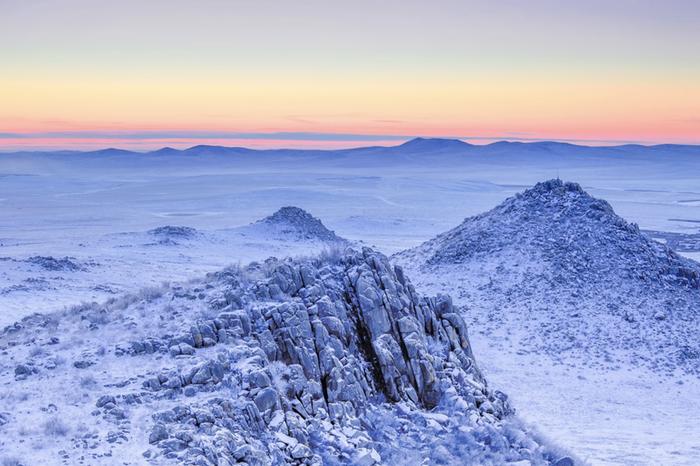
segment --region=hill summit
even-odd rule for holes
[[[334,242],[345,241],[336,235],[333,231],[329,230],[322,222],[303,209],[292,206],[287,206],[281,208],[273,214],[258,221],[254,225],[270,227],[280,233],[293,236],[299,239],[309,239]]]
[[[436,151],[463,149],[471,146],[471,145],[458,139],[432,138],[427,138],[417,137],[402,144],[397,147],[404,149],[421,152]]]
[[[436,238],[429,246],[432,253],[428,259],[428,264],[461,263],[478,254],[487,254],[511,246],[552,266],[556,277],[586,279],[596,281],[610,279],[605,274],[610,273],[647,282],[651,281],[696,288],[700,287],[699,265],[679,256],[662,244],[652,240],[640,232],[638,226],[627,222],[616,214],[607,202],[590,196],[578,184],[549,179],[506,201],[488,213],[467,219],[462,225]]]

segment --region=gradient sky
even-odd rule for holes
[[[90,148],[111,146],[142,149],[210,143],[264,147],[341,147],[399,141],[414,136],[460,137],[479,144],[496,139],[529,140],[553,139],[591,144],[642,143],[700,143],[700,0],[558,0],[442,1],[170,0],[0,0],[0,151],[21,148]]]

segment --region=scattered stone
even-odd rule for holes
[[[99,397],[96,403],[96,407],[101,408],[110,403],[115,406],[116,402],[116,401],[115,397],[108,395],[104,395],[100,397]]]
[[[152,444],[158,443],[160,441],[168,438],[169,436],[168,432],[164,425],[160,424],[156,424],[153,428],[149,436],[149,443]]]
[[[198,235],[197,230],[191,227],[166,225],[148,231],[149,235],[167,238],[180,238],[187,239],[192,238]]]
[[[255,403],[259,410],[263,412],[268,410],[274,408],[277,402],[277,392],[273,388],[269,387],[262,390],[256,395],[255,399]]]
[[[192,355],[195,353],[195,349],[190,345],[186,343],[180,343],[170,347],[169,351],[172,356],[187,355]]]
[[[20,364],[15,367],[14,372],[16,377],[23,377],[25,378],[30,375],[37,372],[36,368],[33,367],[28,365],[22,364]]]
[[[552,466],[574,466],[575,464],[573,460],[569,457],[562,457],[554,462],[553,464],[552,462]]]
[[[81,369],[85,369],[95,364],[95,362],[91,360],[85,359],[81,359],[73,362],[73,366],[76,368]]]
[[[76,272],[84,269],[84,267],[77,263],[74,258],[66,257],[60,258],[58,259],[51,256],[33,256],[26,259],[26,262],[39,266],[48,271],[57,271]]]

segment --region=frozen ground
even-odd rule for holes
[[[189,152],[164,152],[148,155],[108,152],[93,154],[0,154],[0,327],[34,312],[46,312],[84,301],[103,300],[118,293],[170,281],[186,280],[229,265],[276,256],[307,254],[325,247],[324,243],[274,235],[264,239],[245,227],[289,204],[306,209],[342,237],[371,244],[388,254],[416,245],[460,223],[466,217],[485,211],[534,183],[557,176],[579,182],[591,195],[607,200],[621,216],[647,230],[694,235],[700,233],[700,150],[686,147],[585,149],[562,145],[498,144],[483,148],[432,145],[428,142],[397,149],[373,149],[327,153],[278,151],[255,153],[202,148]],[[693,420],[700,417],[700,385],[696,379],[667,378],[641,369],[607,371],[556,365],[545,357],[519,354],[509,343],[480,333],[479,319],[469,319],[476,356],[492,385],[511,394],[516,409],[548,435],[596,464],[698,464],[700,429]],[[197,229],[194,236],[161,241],[147,232],[169,224]],[[698,252],[685,252],[688,257],[699,259]],[[56,258],[48,262],[35,256]]]
[[[509,340],[494,344],[493,339],[473,331],[470,335],[478,361],[490,383],[509,394],[520,416],[537,426],[553,440],[567,447],[594,465],[697,465],[700,460],[697,419],[700,412],[700,384],[696,378],[681,377],[667,378],[642,368],[626,368],[610,371],[555,364],[535,354],[518,354],[509,345]]]

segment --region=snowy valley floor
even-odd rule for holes
[[[552,167],[519,171],[501,167],[478,166],[467,171],[408,169],[383,170],[381,176],[374,168],[304,169],[282,173],[250,173],[234,169],[185,175],[178,173],[159,175],[126,170],[110,178],[47,173],[28,165],[17,168],[0,165],[0,172],[13,172],[0,178],[0,325],[4,326],[35,312],[48,312],[85,301],[103,301],[112,296],[169,281],[182,281],[235,264],[277,256],[313,254],[324,246],[302,241],[246,235],[242,228],[288,204],[303,207],[342,237],[372,245],[388,255],[413,246],[458,224],[464,217],[485,211],[526,186],[553,176]],[[557,364],[545,356],[519,352],[516,339],[484,332],[474,305],[465,316],[477,360],[491,386],[508,394],[517,412],[543,434],[595,465],[700,465],[700,380],[678,374],[671,378],[640,368],[605,370]],[[648,230],[698,233],[698,181],[681,174],[660,174],[656,170],[608,167],[602,174],[596,169],[559,166],[561,176],[581,183],[592,193],[609,201],[620,215]],[[146,232],[162,225],[186,225],[200,232],[194,238],[160,242]],[[78,268],[72,266],[27,260],[35,256],[68,257]],[[411,276],[420,292],[433,295],[430,283]],[[700,260],[700,253],[690,253],[686,257]]]

